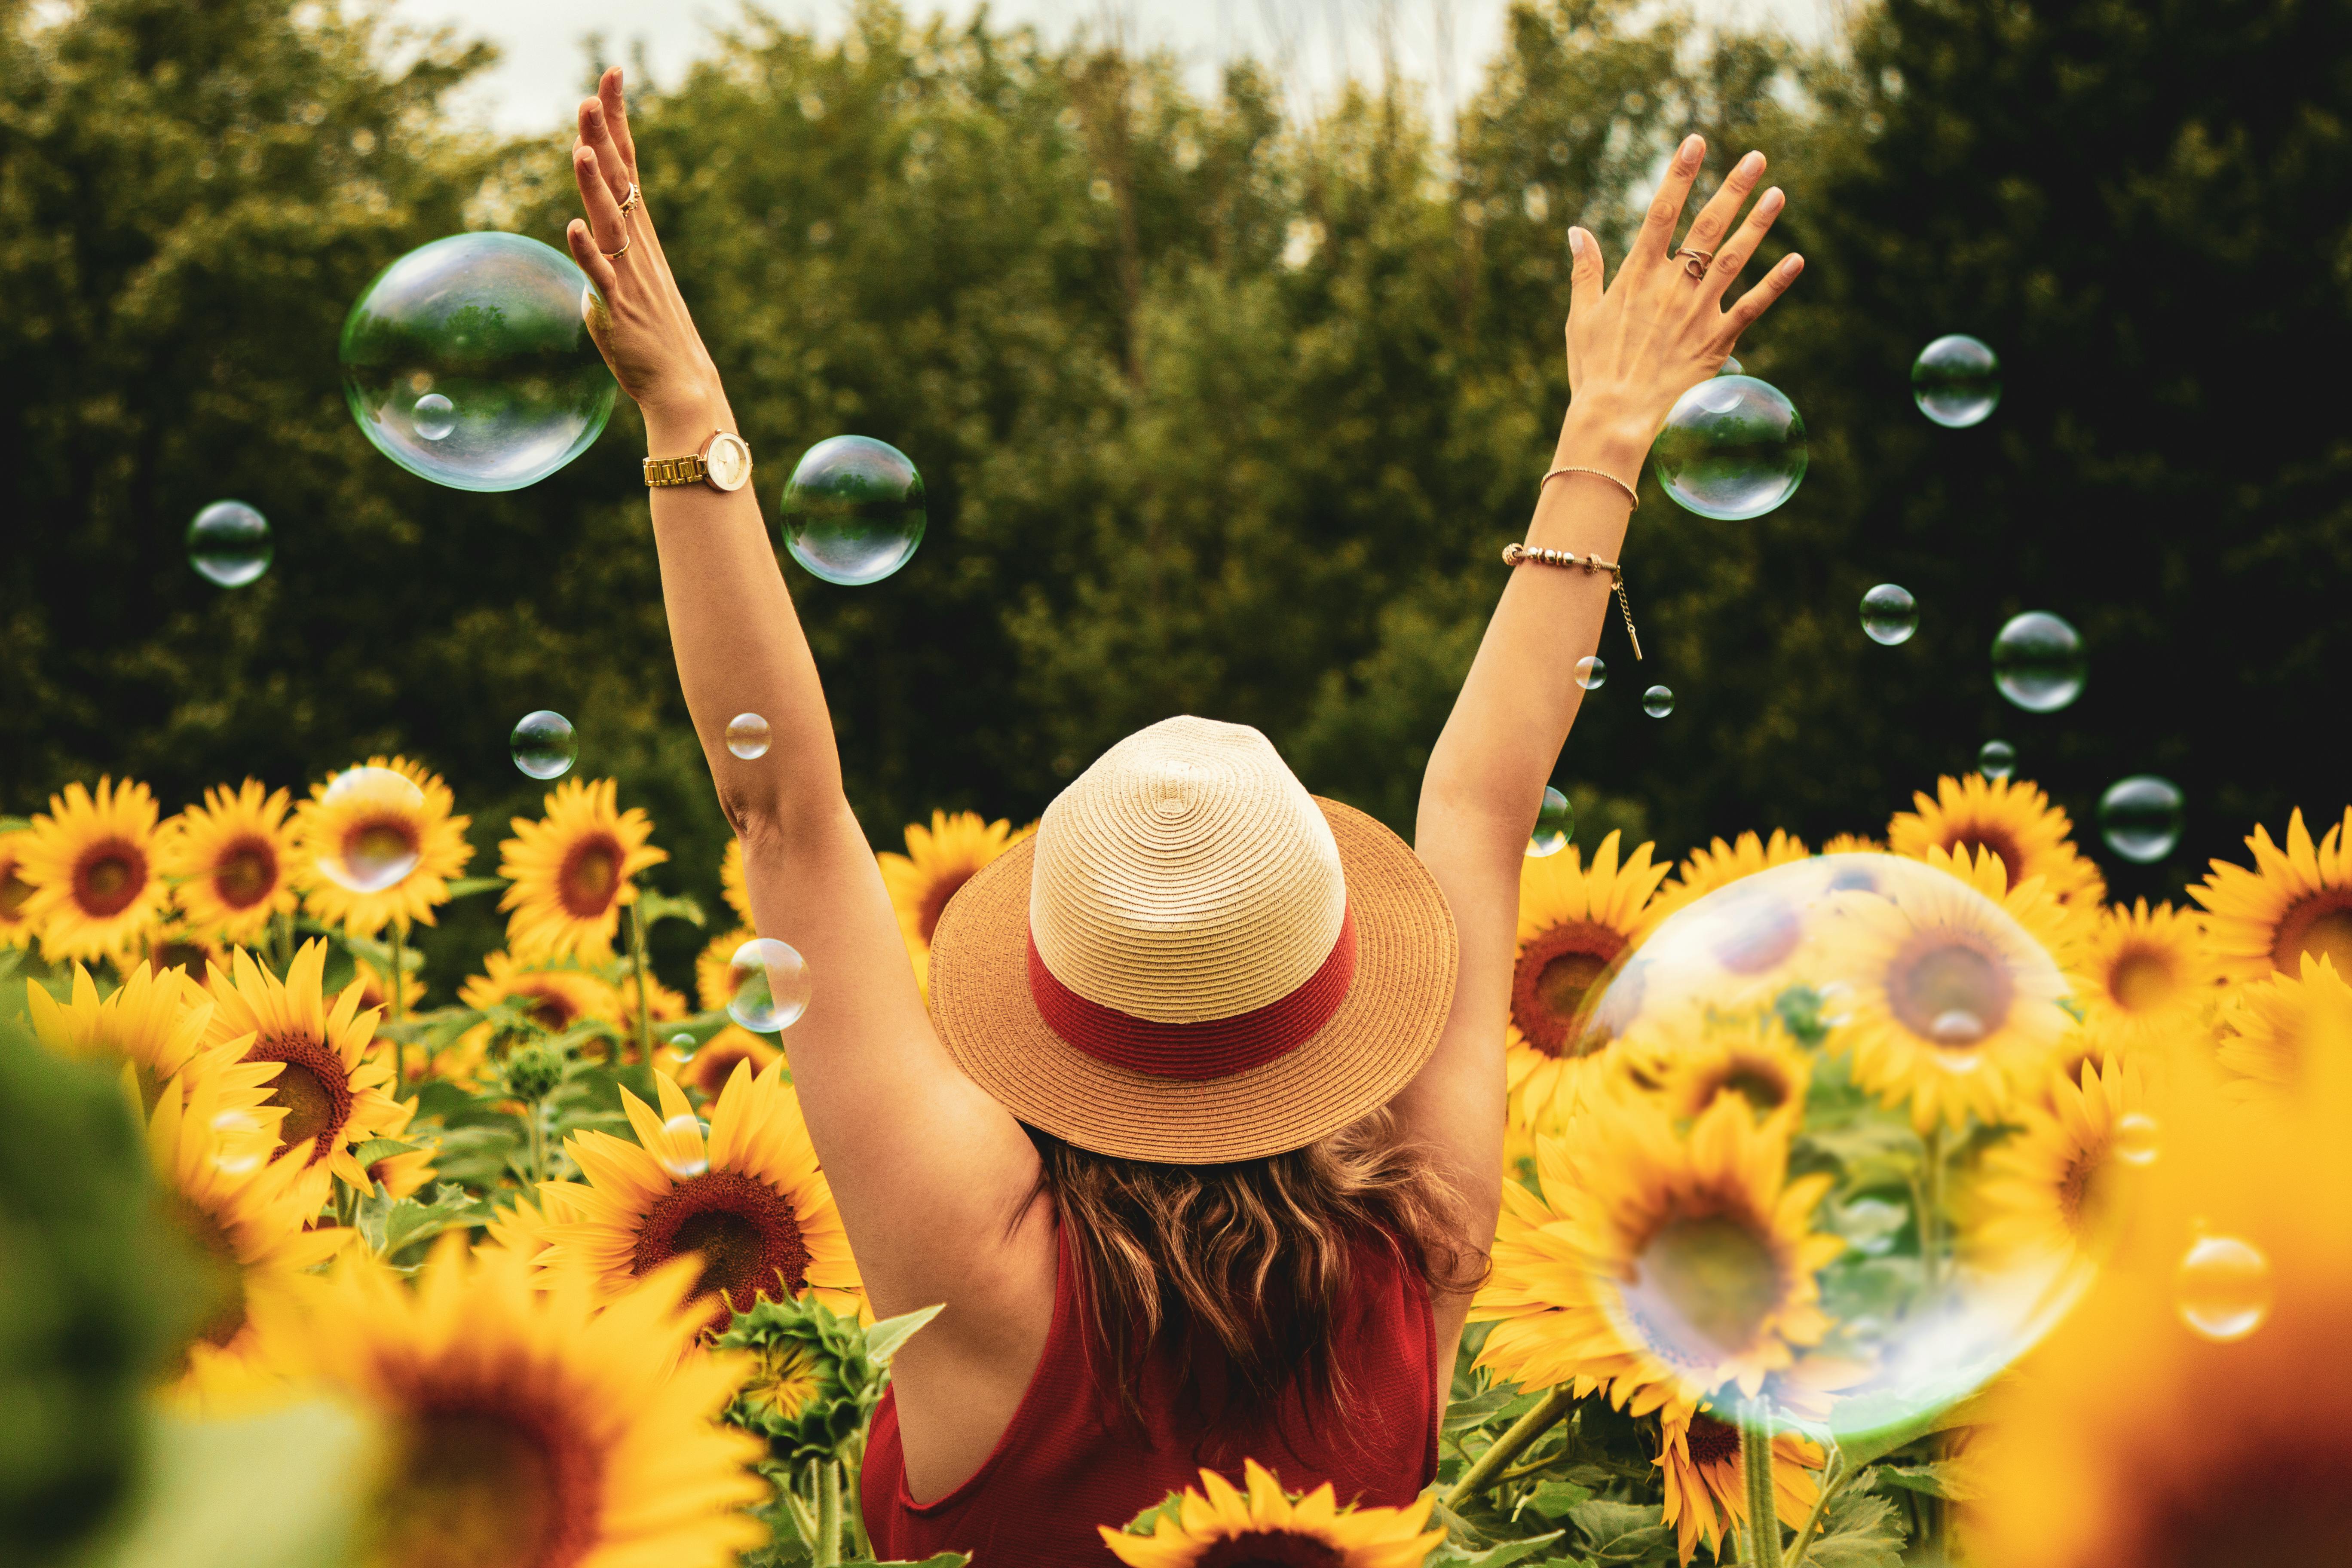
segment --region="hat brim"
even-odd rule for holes
[[[934,1025],[960,1068],[1020,1120],[1078,1147],[1107,1155],[1167,1163],[1206,1164],[1263,1157],[1311,1144],[1385,1104],[1412,1079],[1433,1052],[1450,1009],[1458,966],[1458,939],[1450,910],[1428,868],[1395,834],[1362,812],[1317,796],[1338,846],[1358,943],[1355,975],[1346,998],[1322,1029],[1276,1059],[1223,1078],[1193,1080],[1158,1078],[1108,1065],[1067,1044],[1045,1022],[1031,994],[1026,966],[1034,837],[1015,846],[968,881],[949,902],[935,930],[930,950],[929,998]]]

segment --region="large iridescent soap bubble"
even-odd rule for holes
[[[462,490],[503,491],[526,487],[562,468],[594,441],[609,416],[616,387],[589,334],[583,313],[594,300],[584,276],[569,257],[538,241],[512,234],[477,231],[434,241],[394,261],[362,292],[344,323],[339,350],[346,400],[363,435],[395,463],[432,481]]]
[[[841,585],[866,585],[888,577],[910,561],[923,539],[928,519],[924,481],[908,458],[891,445],[868,437],[846,434],[820,442],[802,456],[782,497],[780,526],[789,553],[805,569],[824,581]]]
[[[1575,1233],[1559,1244],[1587,1263],[1569,1305],[1622,1344],[1625,1368],[1733,1420],[1763,1410],[1777,1424],[1853,1443],[1911,1431],[1984,1385],[2062,1317],[2095,1269],[2150,1142],[2125,1120],[2140,1113],[2137,1088],[2095,1060],[2081,1082],[2082,1037],[2053,944],[2069,929],[2039,889],[2011,898],[1996,859],[1922,862],[1874,853],[1798,860],[1741,879],[1671,913],[1595,983],[1566,1035],[1583,1071],[1581,1101],[1539,1163],[1546,1191]]]
[[[1778,508],[1796,492],[1810,462],[1803,422],[1788,398],[1777,388],[1752,376],[1721,374],[1690,387],[1675,404],[1651,452],[1661,484],[1679,505],[1704,517],[1729,521],[1753,519]]]

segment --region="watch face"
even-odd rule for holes
[[[747,444],[737,436],[722,433],[712,439],[705,458],[709,484],[721,490],[730,491],[740,489],[749,480],[751,468],[751,458]]]

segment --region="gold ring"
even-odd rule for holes
[[[620,214],[624,216],[639,205],[641,201],[639,185],[634,181],[625,198],[619,207]]]
[[[625,254],[633,243],[633,236],[625,237],[623,244],[617,250],[608,252],[599,251],[608,261],[616,260]]]
[[[1713,258],[1714,252],[1686,247],[1676,253],[1678,258],[1683,259],[1685,274],[1694,279],[1704,279]]]

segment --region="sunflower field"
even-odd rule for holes
[[[2315,1559],[2331,1504],[2245,1510],[2251,1468],[2338,1462],[2309,1430],[2336,1420],[2339,1332],[2352,1319],[2352,1190],[2326,1165],[2352,1088],[2352,808],[2315,837],[2299,812],[2172,904],[2115,903],[2064,813],[2021,779],[1948,776],[1872,837],[1718,839],[1675,863],[1621,842],[1530,846],[1511,1015],[1506,1215],[1455,1371],[1434,1489],[1411,1510],[1363,1509],[1283,1489],[1276,1457],[1104,1529],[1112,1552],[1139,1567],[1236,1562],[1239,1541],[1291,1540],[1273,1563],[1605,1564],[2144,1562],[2158,1531],[2210,1563],[2262,1529],[2266,1560]],[[744,1008],[742,872],[726,857],[721,910],[646,889],[656,826],[606,780],[561,782],[501,845],[497,876],[471,876],[456,803],[437,775],[395,755],[289,793],[222,784],[166,818],[144,784],[104,777],[0,825],[0,1087],[24,1135],[0,1149],[5,1247],[0,1520],[16,1563],[399,1564],[827,1564],[864,1559],[857,1466],[893,1352],[930,1313],[876,1322],[793,1092],[785,1026]],[[1952,1334],[1933,1342],[1955,1384],[1897,1367],[1880,1321],[1930,1322],[1935,1279],[1996,1278],[2019,1258],[2068,1280],[1973,1371]],[[942,811],[880,861],[917,974],[946,900],[1022,830]],[[496,896],[507,940],[462,976],[431,972],[411,938],[460,900]],[[707,934],[689,997],[651,973],[645,933],[670,921]],[[354,892],[353,865],[393,867]]]

